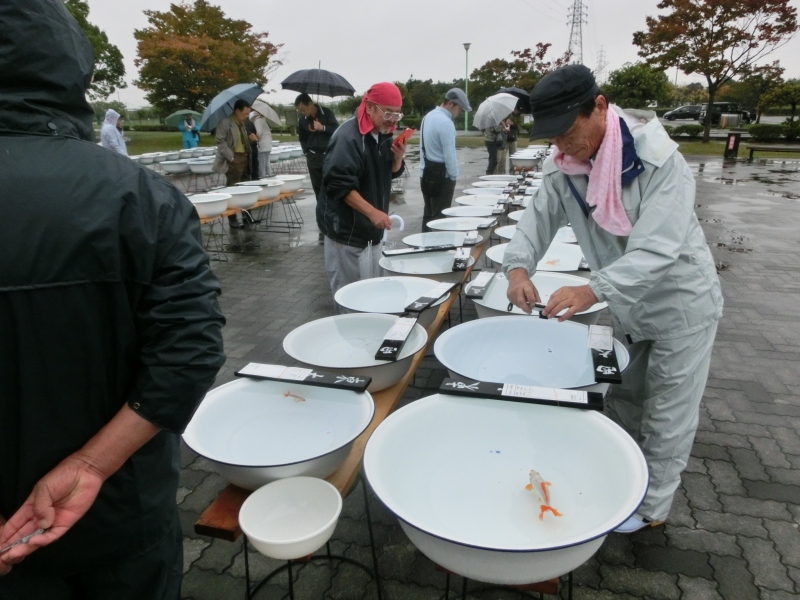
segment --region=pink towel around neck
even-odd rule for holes
[[[557,168],[567,175],[588,174],[589,178],[586,202],[590,207],[596,207],[591,216],[600,227],[615,235],[628,236],[632,230],[632,226],[625,212],[622,200],[621,178],[622,164],[622,139],[618,113],[609,106],[607,111],[605,136],[597,152],[593,165],[589,160],[579,160],[565,154],[558,148],[554,153],[553,158]]]

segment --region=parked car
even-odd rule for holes
[[[678,119],[698,119],[700,114],[701,106],[699,105],[685,105],[664,113],[663,118],[669,121],[672,121]]]
[[[750,112],[746,110],[742,110],[738,103],[728,102],[715,102],[711,116],[711,122],[712,126],[719,125],[722,114],[738,114],[741,118],[741,123],[746,124],[751,122]],[[707,111],[707,105],[703,104],[698,119],[701,123],[705,122]]]

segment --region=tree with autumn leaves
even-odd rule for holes
[[[254,32],[249,22],[227,18],[221,9],[204,0],[197,0],[192,4],[171,4],[169,12],[145,11],[150,27],[134,31],[134,36],[138,41],[138,57],[134,63],[141,69],[136,85],[144,91],[149,102],[165,114],[180,109],[202,110],[219,91],[239,83],[266,84],[272,71],[281,64],[274,58],[280,46],[268,41],[268,32]]]
[[[634,33],[633,43],[640,47],[639,54],[652,65],[665,69],[676,66],[687,74],[697,73],[705,77],[708,85],[708,103],[712,106],[718,89],[737,76],[758,74],[760,61],[789,40],[797,30],[796,9],[789,5],[789,0],[662,0],[657,7],[670,12],[656,18],[647,17],[647,30]],[[711,122],[707,118],[702,142],[709,142]]]

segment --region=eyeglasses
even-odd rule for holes
[[[394,112],[386,111],[376,104],[374,106],[383,113],[383,119],[388,122],[396,122],[402,119],[404,115],[400,112]]]

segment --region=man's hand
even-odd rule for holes
[[[257,135],[253,133],[250,133],[249,136],[250,141],[256,143],[260,140],[259,139]]]
[[[371,222],[376,228],[381,229],[391,229],[391,220],[388,214],[376,209],[370,213],[369,218]]]
[[[547,317],[558,315],[561,311],[566,309],[565,313],[557,318],[559,322],[569,319],[577,313],[585,311],[599,301],[594,293],[588,285],[582,286],[571,286],[561,287],[552,294],[546,306],[541,312]]]
[[[19,545],[0,557],[0,575],[8,574],[12,566],[37,549],[55,541],[65,534],[88,510],[96,498],[106,477],[81,457],[79,452],[65,459],[37,483],[29,496],[16,513],[0,528],[0,547],[5,547],[41,528],[46,530],[43,534],[34,537],[27,543]]]
[[[400,170],[403,162],[404,155],[406,151],[406,140],[396,143],[391,143],[391,150],[393,155],[392,166],[392,172],[395,173]]]
[[[318,120],[314,120],[309,126],[309,131],[314,132],[320,132],[324,130],[324,127]]]
[[[507,275],[508,283],[507,298],[512,303],[529,315],[532,311],[531,306],[536,302],[540,302],[540,297],[536,289],[524,268],[516,268],[509,271]]]

